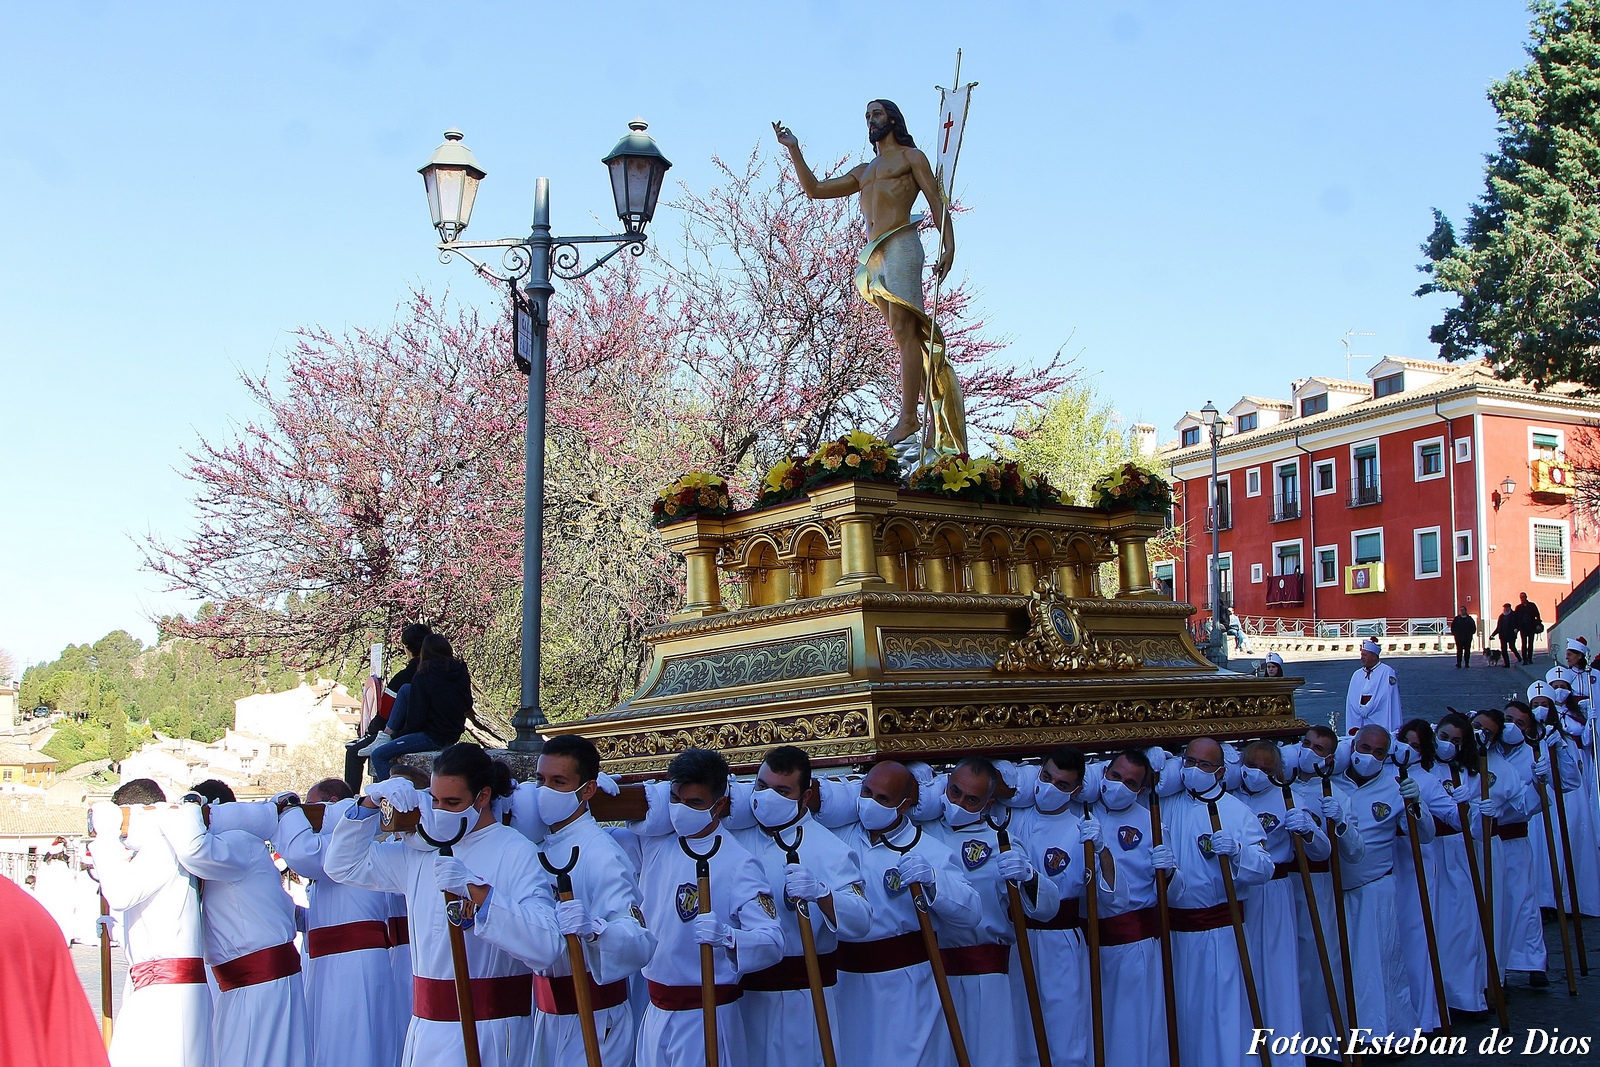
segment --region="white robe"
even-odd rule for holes
[[[1326,824],[1320,813],[1322,780],[1301,781],[1292,786],[1296,806],[1311,812],[1323,840],[1328,842],[1325,850],[1319,846],[1317,856],[1308,849],[1308,859],[1331,869],[1312,874],[1312,890],[1319,916],[1341,1018],[1349,1018],[1343,974],[1343,957],[1338,933],[1339,913],[1342,907],[1348,919],[1349,900],[1340,901],[1335,892],[1331,872],[1332,845],[1336,840],[1341,863],[1355,863],[1364,855],[1365,842],[1357,828],[1354,811],[1348,799],[1334,792],[1342,810],[1341,823],[1345,828],[1342,834]],[[1338,1033],[1327,993],[1327,985],[1310,920],[1310,909],[1301,879],[1291,878],[1296,907],[1299,984],[1304,1034],[1312,1038],[1333,1039]]]
[[[454,974],[444,896],[434,877],[435,851],[422,847],[414,834],[401,841],[377,841],[379,821],[373,809],[357,807],[338,820],[323,860],[327,875],[345,884],[406,896],[414,977],[452,983]],[[489,930],[518,931],[527,943],[540,941],[544,958],[553,958],[562,946],[552,915],[536,909],[530,901],[542,872],[534,847],[514,829],[492,822],[457,842],[452,851],[480,883],[493,887],[485,908],[479,908],[473,927],[463,932],[469,970],[473,979],[510,977],[529,974],[529,966],[488,937]],[[531,999],[527,1014],[476,1021],[483,1067],[524,1067],[531,1054]],[[412,1016],[400,1062],[406,1067],[422,1067],[453,1062],[463,1053],[461,1023]]]
[[[1203,931],[1172,932],[1180,1057],[1185,1067],[1229,1067],[1259,1063],[1259,1056],[1248,1054],[1254,1027],[1233,928],[1227,925]],[[1172,845],[1178,865],[1168,894],[1171,908],[1207,908],[1227,902],[1220,863],[1233,864],[1234,884],[1244,906],[1254,887],[1269,880],[1274,869],[1259,822],[1243,803],[1224,793],[1216,801],[1221,827],[1240,843],[1240,852],[1232,858],[1210,856],[1203,848],[1213,831],[1206,803],[1184,791],[1163,802],[1164,842]]]
[[[1386,663],[1380,661],[1369,671],[1364,667],[1358,667],[1353,674],[1347,692],[1343,725],[1345,734],[1355,734],[1363,725],[1374,724],[1384,727],[1392,737],[1397,735],[1404,720],[1397,677],[1393,669]]]
[[[1459,813],[1452,802],[1446,812],[1434,814],[1444,827],[1424,849],[1432,856],[1434,873],[1429,885],[1435,892],[1434,916],[1440,963],[1448,1008],[1475,1013],[1489,1008],[1484,994],[1487,972],[1481,924],[1465,838],[1461,832]],[[1452,766],[1441,763],[1432,767],[1432,775],[1444,786],[1452,785]],[[1472,862],[1482,874],[1482,855],[1477,826],[1472,826]],[[1477,776],[1468,772],[1459,782],[1475,795]]]
[[[296,933],[294,908],[265,842],[276,822],[276,809],[268,801],[257,804],[227,804],[214,807],[213,827],[208,833],[199,805],[187,804],[159,813],[162,829],[181,866],[203,880],[201,892],[206,962],[213,967],[261,950],[293,942]],[[213,1056],[218,1067],[304,1067],[310,1063],[310,1039],[301,972],[286,977],[217,993],[213,1009]],[[251,811],[264,814],[265,831],[225,828],[236,817],[245,818]]]
[[[1562,807],[1573,868],[1572,880],[1578,886],[1579,911],[1588,915],[1600,914],[1600,848],[1595,835],[1597,810],[1587,783],[1592,776],[1591,756],[1581,739],[1589,724],[1578,724],[1564,718],[1562,725],[1562,742],[1554,748],[1559,757],[1559,772],[1563,791],[1561,808],[1556,807],[1554,777],[1545,789],[1550,799],[1551,827],[1555,840],[1560,908],[1570,914],[1571,900],[1565,856],[1562,845]],[[1538,903],[1543,908],[1556,908],[1542,815],[1530,822],[1530,837],[1534,860],[1534,878]]]
[[[1399,833],[1394,844],[1397,912],[1400,924],[1402,956],[1413,1005],[1424,1031],[1431,1032],[1440,1026],[1439,1007],[1427,934],[1422,925],[1421,896],[1409,836]],[[1439,932],[1441,896],[1437,854],[1433,847],[1440,828],[1449,829],[1454,822],[1455,808],[1439,779],[1424,767],[1409,767],[1409,776],[1419,784],[1421,816],[1418,837],[1423,863],[1423,875],[1434,932],[1434,953],[1443,953]]]
[[[129,968],[160,959],[203,959],[204,945],[197,880],[181,867],[151,813],[135,809],[126,846],[116,837],[96,837],[90,850],[103,892],[117,920]],[[211,1067],[211,992],[205,981],[189,984],[158,984],[135,990],[131,975],[125,980],[122,1002],[108,1053],[112,1067]]]
[[[1502,973],[1510,971],[1545,971],[1547,960],[1542,923],[1534,891],[1534,854],[1529,837],[1507,840],[1496,835],[1492,849],[1495,956]],[[1489,754],[1491,796],[1501,799],[1504,813],[1495,822],[1496,827],[1525,823],[1530,833],[1543,831],[1533,823],[1539,819],[1540,803],[1532,784],[1533,755],[1528,744],[1520,744],[1506,751],[1496,743]]]
[[[394,984],[395,1010],[392,1014],[395,1036],[395,1049],[403,1048],[412,1015],[413,993],[411,950],[405,897],[403,893],[387,893],[391,947],[389,951],[391,973]],[[399,940],[403,926],[404,941]]]
[[[392,1067],[399,1062],[401,1042],[397,1040],[397,1004],[392,996],[373,996],[374,991],[386,989],[394,976],[387,946],[327,954],[310,959],[308,947],[305,968],[307,1011],[311,1031],[312,1061],[315,1067]],[[390,907],[388,895],[342,884],[328,877],[322,859],[338,820],[355,801],[347,800],[325,806],[322,832],[313,831],[302,808],[290,807],[281,817],[274,848],[292,870],[309,881],[306,932],[314,930],[359,922],[378,922],[386,928]]]
[[[1033,863],[1055,886],[1061,901],[1075,901],[1081,927],[1063,930],[1029,929],[1028,934],[1052,1063],[1048,1067],[1088,1067],[1092,1053],[1092,1025],[1088,951],[1081,923],[1086,912],[1082,899],[1084,862],[1080,831],[1081,805],[1071,802],[1062,810],[1048,815],[1032,807],[1016,810],[1010,831],[1017,842],[1026,842]],[[1028,1067],[1037,1067],[1039,1059],[1019,956],[1014,952],[1011,961],[1011,1001],[1018,1062]],[[1106,978],[1106,952],[1102,952],[1103,1024],[1107,1034],[1115,1033],[1115,999]],[[1106,1043],[1108,1058],[1114,1048],[1138,1043],[1144,1033],[1130,1031]],[[1100,893],[1101,914],[1111,902],[1111,893]]]

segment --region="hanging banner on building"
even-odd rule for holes
[[[1350,565],[1345,568],[1344,590],[1347,594],[1383,592],[1385,588],[1383,566],[1380,561],[1360,564]]]

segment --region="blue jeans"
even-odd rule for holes
[[[397,691],[395,700],[384,728],[392,737],[399,737],[405,735],[406,713],[409,706],[410,683],[406,683]]]
[[[441,746],[425,733],[417,732],[396,737],[375,749],[369,756],[369,765],[373,781],[383,781],[389,776],[390,764],[399,756],[410,753],[438,750]]]

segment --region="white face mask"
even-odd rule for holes
[[[1220,783],[1215,774],[1196,766],[1187,766],[1183,768],[1182,779],[1184,787],[1192,793],[1203,795],[1216,791],[1219,787]]]
[[[460,812],[448,812],[432,806],[423,807],[419,824],[434,841],[452,841],[463,835],[463,828],[469,830],[478,821],[479,813],[477,809],[472,807]]]
[[[1507,747],[1515,747],[1523,742],[1524,736],[1521,730],[1515,723],[1507,722],[1501,736],[1501,742]]]
[[[972,813],[961,807],[946,796],[943,800],[944,813],[943,818],[946,826],[952,830],[957,830],[972,826],[982,819],[982,813]]]
[[[703,810],[692,808],[685,804],[674,802],[670,802],[669,807],[670,819],[674,832],[681,837],[691,837],[705,830],[711,825],[713,818],[711,810]]]
[[[1376,774],[1382,768],[1382,761],[1376,756],[1365,752],[1353,751],[1350,758],[1352,767],[1362,778],[1367,778]]]
[[[1300,772],[1308,776],[1318,775],[1326,769],[1327,758],[1319,755],[1309,747],[1304,747],[1301,753]]]
[[[884,805],[872,797],[857,797],[858,818],[861,825],[869,831],[878,831],[885,830],[896,822],[900,814],[897,808]]]
[[[1244,790],[1248,793],[1253,795],[1265,791],[1271,784],[1267,772],[1259,768],[1251,766],[1247,766],[1241,769],[1241,783]]]
[[[752,811],[758,824],[769,830],[785,828],[798,820],[800,813],[800,806],[797,800],[784,797],[772,788],[758,789],[752,793],[751,802]]]
[[[1458,751],[1455,743],[1442,739],[1436,739],[1436,748],[1437,756],[1441,761],[1448,762],[1455,759]]]
[[[1041,778],[1036,788],[1034,799],[1035,808],[1041,812],[1050,813],[1057,813],[1072,799],[1072,795],[1062,789],[1054,783]]]
[[[1123,811],[1130,807],[1134,802],[1136,794],[1132,788],[1120,780],[1106,778],[1102,783],[1100,800],[1109,811]]]
[[[536,787],[536,800],[540,818],[548,828],[562,823],[576,813],[581,803],[578,796],[578,791],[564,792],[543,785]]]

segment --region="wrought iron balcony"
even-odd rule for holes
[[[1301,504],[1298,494],[1280,494],[1273,497],[1272,522],[1281,522],[1295,520],[1301,517]]]
[[[1349,508],[1372,505],[1381,503],[1382,498],[1380,481],[1374,479],[1359,479],[1351,481],[1348,502]]]

